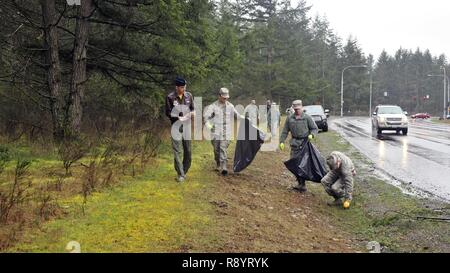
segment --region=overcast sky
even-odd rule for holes
[[[443,53],[449,58],[450,54],[450,6],[450,0],[307,0],[308,4],[313,6],[310,13],[312,17],[316,15],[325,16],[336,33],[345,41],[350,35],[356,37],[366,56],[370,53],[377,58],[384,48],[392,56],[399,47],[415,50],[418,46],[422,51],[428,48],[433,56],[437,56]]]

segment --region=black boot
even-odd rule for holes
[[[293,189],[298,191],[302,193],[306,192],[307,190],[306,186],[306,182],[304,180],[302,181],[298,181],[298,185],[296,187],[295,185]]]

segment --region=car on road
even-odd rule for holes
[[[324,108],[320,105],[308,105],[310,106],[305,106],[303,107],[303,111],[312,117],[312,118],[315,122],[318,128],[322,130],[323,132],[327,132],[328,130],[328,124],[327,120],[329,115],[329,111],[328,109],[324,110]]]
[[[401,130],[403,135],[407,135],[408,131],[408,120],[406,115],[404,111],[399,106],[395,105],[380,105],[375,108],[372,117],[372,128],[373,132],[376,132],[379,136],[385,130],[394,130],[398,135]]]
[[[413,115],[412,114],[411,118],[416,119],[428,119],[432,117],[427,113],[418,113]]]

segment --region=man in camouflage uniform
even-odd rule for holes
[[[270,123],[271,131],[272,135],[277,135],[278,133],[278,129],[280,126],[281,119],[281,115],[279,110],[279,106],[274,102],[273,101],[271,108],[270,119],[271,125]]]
[[[290,131],[292,138],[290,142],[291,149],[290,156],[292,158],[300,156],[300,152],[302,148],[304,143],[308,140],[312,140],[318,132],[317,126],[311,117],[307,114],[303,112],[302,101],[300,100],[296,100],[291,104],[295,112],[287,117],[282,133],[280,137],[280,150],[284,150],[284,143]],[[304,179],[299,179],[298,182],[299,185],[293,188],[301,192],[306,192],[306,184]]]
[[[228,100],[229,98],[229,90],[226,88],[221,88],[219,92],[218,100],[207,107],[205,111],[204,118],[206,126],[211,132],[211,142],[214,150],[214,154],[216,165],[216,170],[225,176],[228,174],[227,163],[228,160],[227,155],[227,149],[230,144],[233,130],[235,116],[242,117]]]
[[[324,187],[326,192],[336,200],[327,203],[332,206],[342,206],[346,202],[348,203],[344,207],[348,208],[352,199],[353,189],[353,178],[356,174],[355,168],[353,163],[351,159],[344,154],[338,151],[334,151],[328,156],[326,160],[327,164],[330,169],[329,173],[320,181]]]
[[[252,125],[257,126],[258,118],[259,116],[258,111],[258,107],[255,100],[251,100],[251,103],[245,107],[244,113],[245,117],[249,119]]]

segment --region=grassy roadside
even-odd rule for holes
[[[450,211],[450,206],[434,200],[427,200],[405,194],[398,188],[387,183],[373,174],[374,165],[334,131],[324,134],[320,134],[316,143],[323,154],[327,154],[334,150],[343,151],[351,157],[357,167],[358,174],[355,180],[355,190],[354,201],[350,210],[346,211],[339,209],[328,209],[322,212],[331,217],[336,225],[353,234],[363,243],[369,241],[378,241],[386,252],[450,252],[450,227],[448,222],[436,222],[416,220],[415,216],[428,216],[445,217]],[[319,199],[329,198],[319,189],[314,189]]]
[[[46,222],[38,229],[28,230],[18,244],[6,251],[11,252],[66,252],[65,247],[68,242],[73,240],[81,243],[81,252],[364,252],[369,241],[378,241],[386,252],[450,252],[450,231],[448,223],[417,221],[411,217],[418,215],[442,215],[432,209],[445,207],[437,201],[429,201],[406,195],[397,188],[388,184],[375,176],[370,162],[334,132],[320,133],[315,142],[324,156],[334,150],[343,151],[353,159],[358,169],[356,181],[354,201],[350,210],[328,207],[325,202],[329,199],[320,184],[308,183],[308,193],[300,194],[289,189],[295,184],[293,177],[284,167],[283,162],[289,155],[288,149],[283,152],[260,152],[250,167],[240,174],[232,174],[224,178],[213,171],[211,144],[206,141],[193,143],[193,164],[186,183],[176,184],[171,151],[167,143],[154,163],[142,174],[135,178],[129,177],[114,187],[101,190],[88,197],[84,215],[81,208],[84,199],[79,195],[61,199],[59,204],[64,210],[64,217]],[[229,149],[230,164],[233,157],[234,143]],[[55,164],[50,158],[48,164]]]
[[[172,163],[172,156],[168,150],[158,157],[157,164],[136,179],[124,182],[119,186],[96,193],[89,197],[84,214],[81,213],[82,199],[80,195],[60,203],[66,210],[66,217],[45,223],[39,230],[30,230],[21,242],[8,250],[10,252],[65,252],[65,246],[70,241],[80,242],[82,252],[349,252],[357,250],[346,234],[336,229],[323,215],[314,213],[318,204],[313,195],[300,196],[297,192],[290,191],[292,178],[287,175],[281,163],[288,153],[267,152],[260,153],[254,163],[243,174],[232,174],[225,178],[217,175],[212,168],[212,151],[210,142],[194,142],[193,165],[186,184],[176,184]],[[235,150],[232,144],[228,151]]]
[[[440,120],[437,118],[432,118],[431,121],[435,123],[444,124],[450,124],[450,120]]]
[[[173,158],[168,150],[162,153],[153,166],[148,169],[144,174],[134,179],[130,179],[113,188],[98,192],[89,197],[83,215],[81,207],[84,200],[79,195],[61,202],[62,207],[66,209],[66,217],[45,223],[40,230],[33,230],[28,232],[22,242],[9,249],[10,252],[66,252],[65,247],[68,242],[73,240],[79,242],[83,252],[182,252],[193,248],[203,240],[215,241],[213,236],[204,231],[211,221],[209,204],[203,201],[204,192],[208,189],[206,182],[207,176],[203,173],[204,153],[207,146],[197,143],[193,146],[197,152],[194,156],[194,163],[189,173],[188,183],[180,184],[176,183],[173,167]],[[199,240],[198,233],[208,234]]]
[[[65,210],[66,217],[44,223],[39,230],[35,229],[29,230],[18,244],[7,250],[11,252],[65,252],[65,246],[70,241],[80,242],[82,252],[349,252],[361,250],[349,239],[350,235],[337,230],[329,220],[321,214],[315,214],[316,206],[324,206],[311,194],[303,196],[289,189],[292,185],[292,178],[287,173],[282,162],[289,153],[261,152],[250,167],[241,174],[232,174],[227,177],[220,177],[213,170],[211,145],[208,141],[194,143],[193,166],[189,173],[188,182],[180,185],[176,183],[172,163],[172,156],[168,148],[158,157],[157,164],[146,171],[142,176],[126,181],[115,187],[98,192],[89,197],[84,215],[81,208],[83,200],[79,195],[62,201],[61,205]],[[232,144],[228,151],[235,150]],[[231,161],[233,154],[229,155]]]

